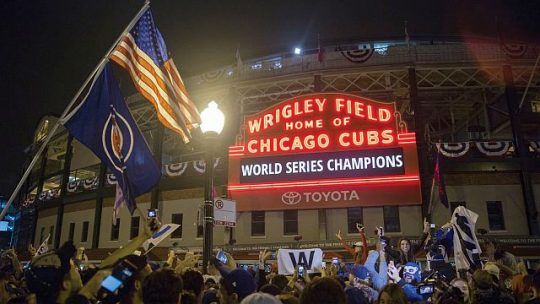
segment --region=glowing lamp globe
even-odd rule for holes
[[[218,109],[218,105],[215,101],[211,101],[208,105],[206,109],[201,112],[201,118],[202,122],[200,126],[201,130],[204,134],[215,133],[219,135],[222,131],[224,127],[225,118],[223,113]]]

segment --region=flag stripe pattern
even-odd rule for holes
[[[141,94],[154,105],[159,120],[168,128],[179,134],[184,142],[189,142],[192,129],[197,127],[201,123],[199,112],[189,97],[187,91],[173,60],[169,56],[163,38],[154,24],[150,9],[141,16],[141,17],[130,32],[124,36],[111,55],[111,59],[127,70],[131,76],[136,87]]]

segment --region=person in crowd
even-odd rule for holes
[[[266,284],[262,286],[259,291],[265,293],[269,294],[273,296],[276,296],[282,293],[282,291],[277,285],[271,284]]]
[[[365,234],[365,230],[362,225],[357,223],[356,227],[360,235],[361,240],[355,243],[352,248],[344,241],[341,235],[341,230],[338,230],[336,236],[343,246],[353,257],[355,265],[362,264],[366,261],[368,253],[367,246],[367,240]]]
[[[219,304],[220,299],[219,298],[219,293],[218,289],[211,288],[207,290],[204,293],[201,304]]]
[[[436,294],[434,294],[432,298],[433,302],[433,303],[442,304],[465,304],[464,295],[462,291],[458,288],[452,286],[440,291],[438,290]]]
[[[375,302],[379,295],[377,291],[372,288],[372,284],[370,278],[368,269],[362,265],[358,265],[353,268],[352,272],[349,277],[349,281],[352,287],[356,288],[361,291],[369,303]]]
[[[450,282],[450,286],[454,287],[458,289],[462,292],[463,296],[464,303],[466,304],[470,304],[471,302],[471,290],[470,286],[466,280],[462,278],[455,278]]]
[[[497,284],[494,283],[492,274],[485,270],[476,270],[473,275],[473,288],[472,303],[485,304],[494,304],[498,303],[503,304],[511,304],[515,303],[513,297],[499,288]]]
[[[408,301],[413,302],[417,302],[425,300],[422,295],[418,294],[416,286],[417,283],[421,282],[421,271],[419,265],[413,262],[410,262],[398,268],[396,268],[393,262],[390,262],[388,266],[388,277],[400,286],[405,294]],[[399,275],[402,270],[402,277]]]
[[[540,270],[539,268],[532,276],[531,288],[533,293],[533,298],[526,302],[528,304],[540,304]]]
[[[485,251],[489,262],[496,262],[501,264],[509,268],[512,272],[516,273],[519,271],[518,266],[518,262],[515,256],[511,253],[503,249],[496,241],[492,239],[488,239],[485,244]]]
[[[76,252],[76,248],[70,240],[61,246],[58,250],[48,252],[42,255],[36,256],[31,262],[30,266],[25,273],[25,278],[29,291],[35,294],[38,303],[64,303],[72,294],[77,292],[82,286],[82,282],[79,273],[72,260]]]
[[[223,304],[234,304],[239,303],[245,298],[256,291],[256,285],[253,278],[251,274],[245,270],[237,268],[224,275],[221,282],[219,291],[221,302]]]
[[[282,302],[281,303],[283,304],[300,304],[300,303],[299,299],[292,294],[288,293],[283,293],[275,297]]]
[[[531,286],[532,282],[532,276],[524,274],[518,274],[513,276],[511,282],[511,290],[517,304],[522,304],[526,302],[532,298],[532,290]]]
[[[373,301],[368,299],[365,295],[363,291],[355,287],[351,287],[345,289],[347,304],[368,304],[373,303]]]
[[[142,288],[143,304],[175,304],[180,303],[180,299],[183,288],[183,282],[182,277],[170,269],[165,268],[151,273],[151,274],[144,279]]]
[[[281,304],[280,300],[279,300],[274,296],[266,293],[260,292],[256,292],[258,293],[253,293],[249,295],[241,301],[241,304]]]
[[[327,277],[321,278],[316,278],[308,284],[307,284],[302,293],[300,297],[300,304],[346,304],[346,296],[344,291],[340,284],[333,278]]]
[[[288,287],[288,283],[289,281],[285,275],[278,275],[280,274],[273,276],[270,280],[270,284],[272,284],[278,286],[281,291],[283,292],[287,291]]]
[[[386,285],[381,291],[379,295],[378,302],[378,304],[408,304],[407,299],[401,287],[398,285],[394,283],[389,283],[391,284]]]
[[[364,264],[365,267],[368,271],[374,289],[379,290],[383,288],[387,284],[388,280],[387,272],[388,270],[388,266],[386,260],[385,248],[386,246],[386,239],[382,238],[376,243],[376,250],[370,251],[370,252],[366,261]],[[376,269],[376,264],[378,260],[378,272]]]
[[[413,246],[410,239],[406,238],[401,238],[398,242],[398,246],[399,246],[397,251],[390,248],[387,248],[388,255],[391,257],[389,258],[395,261],[393,262],[400,265],[404,265],[409,262],[416,262],[415,255],[423,250],[423,246],[425,242],[429,235],[430,225],[424,217],[424,227],[422,236],[420,239],[419,246]]]
[[[193,270],[186,270],[182,275],[184,286],[184,293],[183,297],[188,294],[192,295],[195,299],[197,303],[201,303],[203,295],[204,287],[204,280],[202,275],[199,271]]]

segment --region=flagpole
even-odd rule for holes
[[[62,121],[67,115],[86,87],[93,78],[98,70],[109,60],[109,56],[122,38],[135,24],[138,20],[146,11],[149,7],[149,1],[145,1],[143,6],[117,39],[87,78],[65,109],[60,117],[47,136],[34,156],[31,162],[24,173],[5,206],[0,215],[0,219],[1,221],[4,217],[15,198],[18,194],[22,186],[26,180],[41,154],[59,127]]]

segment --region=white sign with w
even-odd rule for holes
[[[322,250],[319,248],[313,248],[309,249],[279,249],[277,253],[278,271],[279,274],[289,275],[294,273],[294,271],[297,265],[302,265],[308,273],[319,272],[322,266],[323,254]]]

